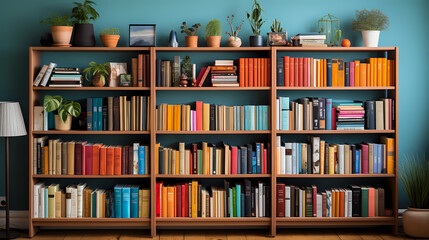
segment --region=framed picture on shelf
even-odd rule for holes
[[[156,34],[156,25],[154,24],[130,24],[129,27],[129,46],[132,47],[153,47],[155,46]]]
[[[109,87],[116,87],[120,86],[120,75],[125,74],[127,74],[127,63],[119,63],[111,62],[110,64],[109,83]]]

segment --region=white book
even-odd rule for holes
[[[266,216],[265,207],[266,209],[265,203],[266,205],[265,201],[266,197],[265,192],[265,188],[266,187],[262,186],[262,193],[263,191],[262,198],[262,217],[265,217]]]
[[[280,130],[280,126],[282,126],[281,119],[282,121],[281,102],[279,98],[276,99],[277,107],[276,106],[277,110],[277,120],[276,124],[277,130]]]
[[[344,174],[344,146],[343,144],[339,144],[338,147],[338,154],[339,170],[339,174]]]
[[[286,153],[285,154],[285,174],[292,174],[292,158],[293,154],[292,143],[285,143],[285,149]]]
[[[184,142],[180,142],[179,145],[179,174],[183,175],[184,173],[185,175],[185,144]]]
[[[321,35],[323,34],[316,35],[317,34],[313,35],[299,35],[294,37],[295,39],[302,40],[326,40],[326,35]]]
[[[56,63],[53,63],[51,62],[48,67],[45,74],[44,75],[42,80],[40,84],[40,86],[41,86],[45,87],[47,84],[54,68],[56,67]]]
[[[349,216],[348,215],[348,191],[347,191],[343,189],[339,191],[343,191],[344,193],[344,203],[340,203],[340,204],[344,204],[344,217],[351,217]]]
[[[319,174],[320,172],[320,137],[312,137],[312,156],[313,166],[312,173],[315,174]]]
[[[48,112],[44,110],[43,113],[43,129],[44,131],[48,131]]]
[[[213,212],[213,197],[210,197],[210,217],[214,217]]]
[[[40,182],[36,184],[35,184],[33,188],[33,217],[35,218],[39,218],[39,200],[40,190],[44,183]]]
[[[255,188],[255,211],[256,217],[260,217],[259,214],[259,190],[258,188]]]
[[[70,186],[67,186],[66,188],[66,214],[66,218],[70,218],[71,216],[71,194],[71,190]],[[68,195],[70,195],[70,196],[67,196]]]
[[[138,175],[138,168],[139,152],[138,154],[139,150],[139,143],[133,143],[133,173],[134,175]]]
[[[316,217],[322,217],[322,195],[319,193],[318,192],[316,201],[317,205],[317,212]]]
[[[316,83],[317,69],[317,59],[312,59],[312,76],[313,74],[312,81],[312,87],[317,87]]]
[[[83,190],[85,189],[86,185],[86,183],[81,183],[77,185],[77,216],[78,218],[82,218],[83,216]]]
[[[280,160],[279,158],[280,164],[280,174],[286,174],[286,168],[285,164],[286,164],[285,162],[286,158],[285,151],[285,147],[283,146],[281,146],[279,151],[280,153]]]
[[[299,217],[303,217],[303,208],[302,203],[303,199],[302,198],[302,194],[303,190],[301,189],[299,189]]]
[[[285,186],[285,217],[291,217],[291,190],[290,186]]]
[[[352,190],[348,189],[346,190],[348,193],[348,216],[351,217],[352,217]]]
[[[95,190],[96,198],[96,217],[99,218],[101,217],[100,208],[98,207],[100,203],[101,200],[100,191],[101,190],[97,189]]]
[[[77,189],[76,185],[72,185],[74,186],[70,186],[71,192],[71,215],[70,213],[71,218],[77,218]]]
[[[234,60],[215,60],[215,66],[233,66],[234,64]]]
[[[332,217],[332,192],[330,190],[326,190],[327,202],[326,200],[327,210],[327,217]]]
[[[296,166],[298,161],[299,155],[299,144],[297,143],[293,143],[292,146],[292,161],[291,170],[291,174],[297,174],[296,171]]]
[[[36,131],[42,131],[44,128],[44,111],[45,113],[43,106],[34,106],[33,109],[33,119],[34,117],[33,126],[33,130]]]
[[[259,206],[259,217],[263,217],[263,191],[264,193],[263,188],[263,184],[261,183],[257,184],[259,185],[259,198],[258,202]]]
[[[48,65],[43,65],[43,66],[39,72],[33,83],[33,86],[37,87],[40,83],[44,76],[48,68]]]
[[[47,187],[43,185],[43,186],[40,187],[39,192],[39,212],[38,210],[39,216],[40,218],[44,218],[48,216],[45,216],[45,205],[46,207],[45,200],[45,189],[47,189]]]

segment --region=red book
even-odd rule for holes
[[[307,58],[303,58],[303,86],[306,87],[307,87],[308,69],[308,65]]]
[[[253,71],[254,73],[254,66],[253,68],[254,63],[254,59],[253,58],[249,58],[248,68],[249,70],[248,69],[249,80],[248,87],[253,87],[254,85],[254,76],[252,75],[254,75]]]
[[[293,69],[295,69],[295,65],[294,60],[295,60],[294,58],[290,58],[289,61],[289,85],[290,87],[294,87],[295,85],[295,79],[294,74],[295,70]]]
[[[284,59],[284,85],[285,87],[289,87],[289,79],[290,75],[289,70],[289,61],[290,57],[288,56],[283,57]]]
[[[133,173],[133,161],[134,155],[133,148],[132,146],[128,146],[128,152],[127,165],[127,169],[126,173],[129,175],[132,175]]]
[[[121,175],[121,150],[122,150],[120,146],[116,146],[118,147],[114,147],[114,175]]]
[[[181,217],[182,215],[182,201],[181,201],[182,199],[181,186],[179,185],[175,187],[176,189],[176,217]]]
[[[257,87],[258,86],[259,76],[258,74],[259,70],[258,65],[259,67],[258,63],[259,65],[258,61],[258,58],[254,58],[253,63],[253,87]]]
[[[99,150],[99,158],[100,162],[99,169],[99,174],[102,175],[106,175],[106,152],[107,148],[105,146],[101,146]]]
[[[87,142],[81,143],[83,142],[76,142],[75,145],[75,174],[78,175],[82,175],[82,146]]]
[[[201,101],[196,101],[196,129],[197,131],[201,131],[202,129],[202,110],[203,102]]]
[[[85,155],[86,157],[85,150],[85,145],[87,144],[86,142],[82,144],[82,148],[81,151],[82,149],[81,153],[82,151],[81,158],[81,165],[82,175],[86,175],[86,168]]]
[[[267,67],[268,71],[266,72],[268,72],[267,77],[268,75],[268,85],[266,86],[271,86],[272,81],[271,76],[271,62],[269,58],[267,58]]]
[[[360,144],[362,151],[362,157],[361,155],[362,163],[362,172],[363,174],[367,174],[369,173],[368,168],[368,145],[366,144]]]
[[[196,82],[196,86],[198,86],[207,68],[208,67],[202,67],[197,77]]]
[[[190,166],[191,166],[189,171],[191,172],[187,173],[188,174],[192,174],[193,170],[193,152],[191,148],[189,159],[190,157]]]
[[[375,189],[373,188],[368,188],[368,217],[374,217],[375,215]]]
[[[261,87],[265,85],[264,73],[265,71],[265,65],[264,58],[259,58],[260,62],[260,69],[259,74],[260,82],[259,86]]]
[[[121,155],[121,175],[125,175],[126,173],[127,167],[126,169],[127,165],[127,160],[126,162],[128,155],[128,146],[122,146]]]
[[[114,175],[114,148],[112,147],[108,147],[106,150],[106,175]]]
[[[298,58],[298,85],[299,87],[303,87],[304,85],[303,86],[304,74],[304,58]]]
[[[207,77],[211,69],[211,66],[208,66],[205,70],[203,75],[200,81],[199,81],[197,86],[200,87],[202,87],[205,81],[205,80]]]
[[[192,153],[193,157],[192,155],[193,161],[192,170],[192,174],[198,174],[198,162],[197,153],[198,149],[197,148],[197,144],[192,144]]]
[[[185,200],[184,204],[185,212],[185,217],[189,217],[189,209],[188,211],[189,207],[189,184],[187,183],[185,183]]]
[[[246,58],[244,60],[244,67],[245,65],[244,74],[244,86],[247,87],[249,86],[249,72],[248,74],[249,68],[249,60],[250,59]]]
[[[265,81],[265,85],[263,86],[267,86],[269,85],[268,81],[269,81],[268,75],[268,71],[270,70],[268,66],[268,60],[269,62],[268,58],[265,58],[264,61],[265,66],[265,70],[264,74],[266,75],[264,75]]]
[[[235,146],[231,146],[231,174],[237,174],[237,147]]]
[[[156,217],[161,217],[161,187],[162,183],[156,183]]]
[[[143,85],[143,54],[138,54],[138,87],[142,87]]]
[[[185,185],[183,184],[179,187],[181,187],[181,203],[182,203],[180,207],[182,208],[181,213],[181,217],[185,217],[185,204],[184,204],[186,200],[185,197]]]
[[[85,175],[92,175],[92,156],[93,158],[92,153],[93,148],[92,144],[86,144],[85,147]]]
[[[314,185],[312,185],[313,195],[313,217],[317,217],[317,187]]]
[[[332,130],[336,130],[336,108],[332,108],[332,113],[331,113],[332,115],[332,119],[331,117],[332,121],[331,119],[332,125]]]
[[[92,174],[95,175],[100,175],[100,169],[99,171],[100,162],[99,158],[100,154],[99,150],[102,145],[103,144],[95,144],[93,145],[92,154]]]
[[[297,87],[299,86],[299,58],[295,58],[294,65],[294,86]]]
[[[277,198],[276,205],[276,216],[279,217],[285,217],[285,184],[281,183],[280,183],[276,185],[276,200]]]
[[[240,87],[244,87],[244,69],[245,71],[244,64],[244,58],[240,58],[239,61],[239,85]]]
[[[267,174],[267,149],[264,149],[263,152],[264,152],[263,165],[264,166],[263,170],[263,174]]]

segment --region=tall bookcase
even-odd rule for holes
[[[269,234],[275,237],[277,228],[288,227],[353,226],[390,226],[393,232],[397,233],[398,185],[397,167],[398,157],[398,47],[390,47],[364,48],[366,47],[332,48],[266,47],[249,47],[233,48],[229,47],[213,48],[206,47],[192,48],[181,47],[177,48],[163,47],[119,47],[115,48],[95,47],[82,48],[30,47],[29,52],[29,235],[34,236],[40,227],[81,227],[86,226],[109,227],[133,227],[141,229],[150,229],[150,236],[156,236],[157,227],[170,228],[178,227],[199,228],[218,228],[229,227],[240,228],[259,227],[269,229]],[[155,145],[160,137],[176,141],[184,136],[190,136],[201,141],[210,136],[221,136],[226,139],[240,135],[247,136],[264,136],[271,144],[271,157],[276,155],[276,136],[284,138],[304,137],[308,135],[327,136],[343,142],[349,139],[372,138],[383,136],[395,137],[395,170],[394,174],[292,175],[277,175],[273,157],[270,174],[208,175],[155,175]],[[393,98],[395,102],[395,130],[331,131],[322,130],[302,131],[280,131],[275,129],[276,123],[276,111],[271,111],[271,129],[267,131],[207,131],[191,132],[157,131],[155,125],[155,111],[157,104],[164,103],[156,99],[166,93],[202,95],[198,98],[204,101],[204,94],[210,91],[228,94],[252,94],[257,92],[265,94],[270,99],[265,99],[272,109],[276,109],[276,97],[290,95],[304,97],[311,95],[325,96],[350,95],[349,99],[361,95]],[[145,175],[96,176],[88,175],[38,175],[33,172],[33,137],[43,136],[71,138],[78,141],[80,137],[103,138],[109,136],[144,137],[150,145],[150,173]],[[157,180],[175,181],[196,180],[214,180],[225,179],[238,180],[246,178],[265,181],[271,185],[271,217],[259,218],[155,218],[155,189]],[[76,184],[87,180],[96,183],[123,181],[144,182],[151,190],[151,218],[131,218],[127,219],[113,218],[33,218],[33,185],[40,181],[63,183],[61,187],[71,183]],[[150,127],[149,131],[34,131],[33,126],[34,119],[33,112],[34,106],[41,104],[41,97],[45,94],[77,94],[82,98],[91,97],[95,94],[105,97],[116,91],[123,95],[137,93],[150,96]],[[276,217],[276,185],[278,181],[307,185],[324,181],[336,188],[336,182],[350,182],[350,184],[380,184],[386,187],[386,205],[393,209],[393,216],[379,217],[327,218],[282,218]],[[150,55],[150,87],[95,87],[65,88],[33,87],[33,81],[41,66],[42,60],[44,64],[55,59],[43,59],[43,54],[52,54],[56,56],[68,53],[79,54],[86,52],[95,55],[99,53],[130,54],[146,53]],[[237,59],[244,53],[251,58],[252,54],[271,58],[271,87],[188,87],[155,87],[157,55],[188,54],[200,54],[200,58],[223,59],[215,54],[227,54],[226,59]],[[354,59],[386,56],[395,62],[395,86],[385,87],[276,87],[276,59],[280,56],[311,56],[316,55],[322,58],[333,58],[341,54]],[[81,58],[79,66],[83,66],[92,59]],[[111,61],[107,55],[103,61]]]

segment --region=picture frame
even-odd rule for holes
[[[156,24],[129,24],[129,47],[155,47],[156,43]]]

